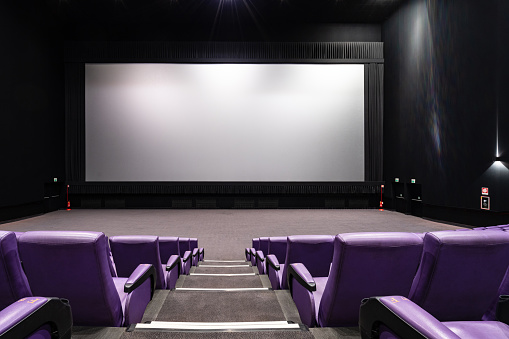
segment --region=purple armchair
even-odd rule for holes
[[[256,252],[256,265],[258,269],[259,274],[266,274],[266,270],[265,268],[266,266],[265,257],[268,253],[269,239],[268,237],[260,237],[259,240],[259,248]]]
[[[96,232],[46,231],[34,231],[23,234],[19,240],[19,251],[32,292],[37,295],[56,296],[69,300],[72,310],[72,316],[75,326],[127,326],[132,323],[140,322],[146,307],[152,296],[155,285],[155,271],[152,265],[144,264],[139,266],[126,278],[118,278],[112,277],[108,262],[106,236],[102,233]]]
[[[267,258],[265,258],[265,270],[266,274],[269,274],[269,268],[268,257],[271,256],[271,262],[284,263],[286,258],[287,238],[285,235],[280,237],[269,237],[269,241]]]
[[[184,238],[180,237],[178,238],[179,248],[179,254],[181,258],[182,266],[182,271],[180,271],[184,274],[189,275],[192,264],[192,254],[190,244],[190,239],[188,238]]]
[[[334,245],[333,247],[334,237],[329,235],[300,235],[296,236],[288,236],[287,243],[285,262],[281,265],[275,255],[267,255],[267,261],[268,275],[273,289],[288,289],[287,274],[287,269],[290,264],[295,263],[302,263],[310,269],[311,274],[315,277],[327,277],[329,273],[330,265],[332,261]]]
[[[172,255],[176,255],[180,257],[180,270],[177,274],[189,274],[191,263],[191,252],[189,251],[184,252],[185,256],[181,258],[180,254],[179,237],[159,237],[159,248],[160,252],[161,262],[167,262]]]
[[[156,273],[156,289],[175,289],[176,282],[179,276],[180,266],[180,257],[177,255],[171,255],[166,262],[162,265],[160,256],[159,239],[157,236],[150,236],[137,235],[133,236],[114,236],[109,239],[111,249],[117,272],[121,276],[128,276],[140,264],[152,264]]]
[[[19,300],[0,311],[0,337],[5,338],[31,338],[35,339],[44,338],[60,338],[64,339],[71,338],[72,324],[71,308],[65,299],[37,297],[27,297]]]
[[[203,261],[204,259],[204,248],[199,248],[198,245],[198,239],[196,238],[190,238],[190,249],[192,252],[192,264],[193,266],[197,266],[199,261]]]
[[[359,318],[359,308],[362,300],[370,296],[395,294],[408,295],[418,265],[422,250],[422,239],[418,235],[410,233],[389,232],[357,233],[338,234],[334,240],[334,253],[329,277],[316,277],[310,273],[307,267],[300,263],[292,264],[288,267],[288,275],[290,291],[303,323],[310,327],[316,326],[325,327],[357,326]]]
[[[246,248],[246,260],[251,262],[252,266],[255,266],[256,264],[256,251],[259,250],[260,243],[259,238],[253,238],[252,241],[252,247],[250,248]]]
[[[54,338],[70,338],[72,325],[71,309],[66,301],[54,298],[33,297],[25,274],[22,268],[18,251],[17,236],[24,234],[4,231],[0,231],[0,338],[35,338],[39,336],[50,338],[52,332]]]
[[[427,233],[424,239],[423,251],[419,268],[414,279],[408,298],[397,296],[366,299],[360,308],[360,327],[363,338],[405,338],[411,333],[419,333],[420,337],[435,338],[500,338],[509,337],[509,328],[503,323],[496,321],[494,309],[499,298],[499,287],[509,264],[509,235],[505,232],[463,232],[445,231],[439,232]]]
[[[20,299],[26,297],[31,297],[32,293],[26,276],[22,268],[18,251],[17,239],[14,232],[0,231],[0,309],[3,309]]]

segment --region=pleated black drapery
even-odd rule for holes
[[[69,43],[66,47],[65,62],[66,158],[66,182],[71,183],[85,183],[85,63],[90,62],[246,62],[270,63],[274,62],[325,63],[352,63],[365,64],[365,182],[373,182],[382,181],[383,153],[383,43],[377,42],[258,43],[222,43],[218,42],[200,43],[117,42],[99,43]]]
[[[384,68],[383,64],[372,63],[370,64],[365,64],[365,181],[382,181],[383,175],[383,91],[384,87],[383,84]]]
[[[65,68],[65,95],[66,137],[66,176],[67,182],[85,182],[85,177],[85,90],[84,88],[85,84],[84,63],[66,63]]]

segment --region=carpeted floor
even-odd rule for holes
[[[207,322],[241,322],[264,321],[278,321],[285,320],[285,317],[278,302],[277,298],[273,291],[239,292],[202,292],[176,291],[169,294],[158,315],[156,321],[163,321],[180,322],[184,321]]]
[[[230,332],[208,333],[197,333],[175,332],[138,332],[124,333],[121,337],[121,339],[161,339],[165,338],[184,339],[194,339],[198,338],[211,339],[258,339],[262,338],[271,339],[310,339],[314,338],[313,334],[308,331],[255,331],[251,332]]]
[[[238,267],[234,268],[218,267],[208,267],[200,265],[200,268],[199,273],[210,274],[244,274],[253,273],[253,271],[252,267]]]
[[[244,276],[234,277],[235,282],[232,281],[232,277],[212,276],[187,276],[182,286],[182,287],[187,288],[251,288],[259,288],[263,287],[260,279],[255,279],[251,276]]]
[[[198,237],[200,247],[205,247],[205,259],[243,260],[245,247],[251,246],[251,239],[255,237],[306,234],[335,234],[348,232],[389,231],[423,232],[458,228],[458,227],[431,221],[391,211],[367,210],[238,210],[156,210],[152,209],[136,210],[100,210],[74,209],[70,211],[61,210],[30,218],[0,225],[0,229],[15,231],[44,230],[76,230],[103,231],[107,236],[120,235],[133,235],[146,234],[164,236],[177,236]]]

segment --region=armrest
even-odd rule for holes
[[[184,263],[188,261],[191,257],[191,251],[185,251],[184,253],[184,257],[183,255],[182,260]]]
[[[194,248],[192,251],[192,256],[195,257],[199,254],[199,250],[198,248]]]
[[[500,295],[498,300],[496,312],[496,316],[497,320],[506,324],[509,324],[509,295]]]
[[[37,297],[28,297],[19,300],[0,311],[0,336],[3,338],[23,338],[27,337],[42,326],[46,324],[50,326],[52,332],[56,332],[55,338],[71,338],[72,322],[72,317],[70,305],[66,299]]]
[[[261,262],[265,261],[265,257],[262,251],[257,251],[256,254],[257,255],[257,259]]]
[[[316,291],[316,284],[313,278],[303,263],[295,263],[289,265],[287,272],[287,279],[289,286],[290,291],[292,290],[291,286],[292,282],[292,277],[301,285],[306,288],[310,292]]]
[[[276,271],[278,271],[280,270],[280,266],[278,261],[275,255],[271,254],[270,254],[266,256],[267,262],[267,264],[271,267]]]
[[[176,265],[178,269],[178,276],[182,275],[181,274],[181,260],[180,256],[176,255],[171,255],[166,265],[166,271],[171,271]]]
[[[151,295],[153,295],[155,289],[156,281],[156,272],[154,267],[150,264],[139,264],[137,268],[132,272],[124,286],[124,293],[130,293],[138,287],[148,279],[151,278]]]
[[[252,255],[256,257],[256,249],[252,248],[250,249],[251,255]]]
[[[200,254],[204,254],[204,248],[199,248],[199,252]]]
[[[401,296],[388,296],[384,297],[373,297],[365,299],[361,302],[359,324],[362,339],[379,337],[379,327],[382,323],[401,338],[460,339],[457,335],[426,311],[410,300]]]

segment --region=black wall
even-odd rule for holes
[[[383,25],[382,34],[385,51],[384,177],[388,185],[387,197],[391,197],[390,183],[398,176],[402,182],[409,183],[413,177],[422,185],[422,200],[425,205],[424,214],[433,217],[438,209],[451,208],[444,218],[469,223],[468,218],[458,219],[458,215],[480,210],[481,187],[488,187],[490,191],[491,209],[497,211],[509,211],[509,164],[494,164],[498,134],[498,143],[502,158],[509,162],[508,110],[508,48],[509,42],[508,1],[490,0],[485,1],[467,0],[430,1],[414,0],[408,2]],[[487,212],[479,217],[489,219],[494,214]]]
[[[58,30],[52,24],[50,13],[45,13],[43,8],[35,6],[29,11],[20,9],[12,1],[1,1],[0,6],[0,136],[1,159],[0,172],[0,220],[38,213],[44,210],[45,183],[52,182],[54,177],[64,182],[64,122],[63,61]]]
[[[481,186],[490,187],[491,210],[509,212],[509,114],[509,68],[507,64],[509,57],[509,3],[504,0],[456,0],[440,1],[410,0],[382,24],[322,24],[286,22],[279,24],[259,22],[244,26],[241,31],[223,27],[213,32],[208,28],[189,23],[148,25],[144,22],[134,22],[125,16],[111,23],[111,17],[85,16],[78,20],[62,18],[62,12],[54,13],[38,0],[16,6],[16,1],[7,0],[0,3],[0,134],[1,141],[0,200],[0,220],[43,211],[44,198],[54,177],[64,182],[65,166],[64,64],[63,59],[64,41],[348,41],[383,41],[385,45],[384,177],[387,182],[386,200],[392,195],[390,182],[396,177],[407,183],[412,177],[422,184],[422,197],[429,216],[440,209],[443,220],[470,211],[479,212]],[[503,160],[502,164],[493,164],[497,142],[497,129],[499,150]],[[485,212],[480,218],[494,216]]]
[[[131,21],[128,17],[116,18],[98,13],[82,15],[70,11],[66,13],[67,4],[61,3],[58,8],[39,1],[31,1],[21,4],[17,1],[8,0],[0,2],[0,129],[1,147],[0,186],[0,221],[31,215],[64,206],[65,160],[65,69],[64,65],[65,42],[94,41],[302,41],[357,41],[362,42],[381,41],[381,24],[337,24],[333,23],[307,24],[288,22],[281,24],[270,23],[260,26],[253,23],[244,25],[242,30],[232,30],[224,27],[211,33],[207,27],[186,23],[163,23],[153,24],[151,19],[141,22],[136,14]],[[49,197],[61,194],[48,207]],[[53,184],[53,177],[58,177],[59,184]]]

